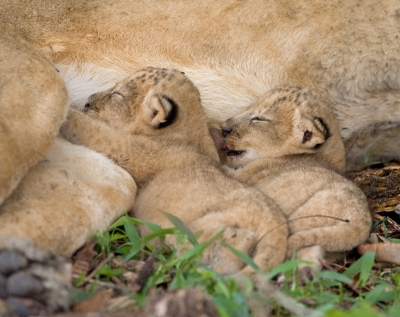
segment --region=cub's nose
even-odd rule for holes
[[[84,110],[86,110],[90,109],[93,105],[93,100],[95,99],[95,95],[97,94],[93,94],[89,96],[87,100],[87,101],[84,106]]]
[[[223,128],[222,131],[222,135],[225,137],[229,135],[231,133],[232,129],[227,128]]]

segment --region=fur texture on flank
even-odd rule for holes
[[[4,202],[0,207],[0,232],[4,235],[23,237],[34,242],[40,247],[57,254],[70,256],[81,246],[92,237],[96,230],[104,231],[117,219],[132,208],[136,191],[136,185],[131,176],[124,170],[102,155],[86,148],[72,144],[58,137],[45,155],[23,178],[13,193]]]

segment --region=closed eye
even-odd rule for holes
[[[110,95],[110,96],[117,95],[122,96],[123,98],[123,94],[117,91],[112,91]]]
[[[254,118],[253,116],[250,120],[250,122],[259,121],[270,121],[268,118],[259,116],[255,116]]]

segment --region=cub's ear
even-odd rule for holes
[[[146,96],[144,100],[142,105],[144,113],[145,119],[150,125],[156,128],[164,127],[170,124],[174,119],[177,106],[174,101],[164,96],[157,95],[152,89]]]
[[[319,148],[323,144],[324,144],[331,135],[328,127],[326,123],[320,118],[316,118],[310,119],[302,118],[298,124],[296,128],[295,133],[296,138],[300,141],[302,147],[315,150]]]

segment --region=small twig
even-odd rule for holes
[[[86,282],[89,284],[97,283],[96,284],[96,285],[103,286],[107,288],[110,288],[120,292],[123,292],[129,290],[125,287],[126,286],[122,287],[113,283],[106,282],[94,280],[90,280]]]
[[[127,292],[131,290],[118,278],[119,277],[113,276],[111,277],[111,281],[115,283],[120,289]]]
[[[343,265],[337,263],[333,263],[333,266],[337,268],[337,271],[342,272],[346,270],[346,267]],[[334,268],[331,269],[335,270]]]
[[[99,263],[98,265],[90,274],[86,276],[84,280],[83,280],[77,284],[77,287],[80,287],[89,282],[93,277],[101,268],[104,265],[112,259],[115,256],[112,252],[108,257]]]
[[[138,276],[134,284],[139,286],[139,290],[142,289],[145,284],[147,279],[153,271],[153,266],[156,254],[156,253],[153,252],[146,260],[144,264],[138,273]]]

